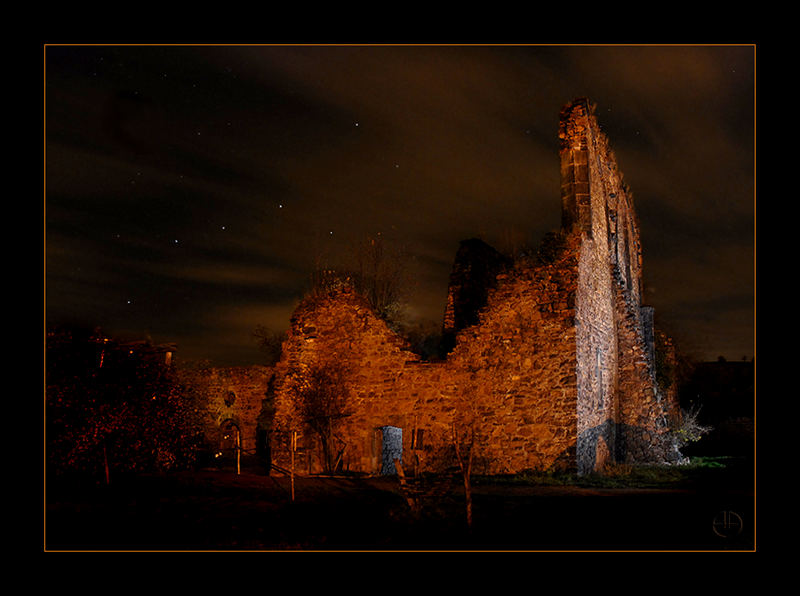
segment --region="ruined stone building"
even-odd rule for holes
[[[269,446],[265,421],[265,407],[269,406],[268,394],[274,374],[273,368],[264,366],[206,368],[194,378],[195,386],[204,394],[202,419],[205,423],[205,437],[210,447],[215,450],[215,455],[232,454],[239,448],[245,455],[256,455],[260,459],[269,459]]]
[[[371,474],[394,473],[394,460],[402,461],[405,470],[432,471],[453,465],[454,432],[474,438],[475,471],[490,474],[556,469],[586,473],[603,468],[609,462],[665,462],[680,457],[670,437],[669,421],[679,413],[676,395],[657,386],[652,308],[642,305],[642,254],[633,197],[623,181],[616,159],[588,101],[578,99],[565,107],[560,116],[562,230],[549,236],[537,255],[511,261],[479,241],[463,242],[453,270],[444,320],[447,357],[434,362],[421,358],[375,314],[364,299],[346,287],[304,299],[292,316],[280,361],[269,374],[274,392],[274,416],[270,438],[272,461],[287,469],[292,459],[289,436],[297,432],[293,464],[298,473],[322,472],[324,449],[299,398],[316,372],[329,371],[341,392],[323,396],[338,403],[321,406],[330,435],[331,462],[337,470]],[[247,437],[254,436],[255,429],[247,422]]]

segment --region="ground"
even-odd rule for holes
[[[289,477],[269,476],[251,467],[238,476],[231,468],[122,479],[110,484],[67,485],[53,479],[47,484],[45,515],[45,550],[69,550],[484,550],[753,550],[755,533],[753,467],[747,460],[726,458],[704,465],[676,468],[626,470],[614,475],[581,479],[536,475],[508,478],[476,478],[474,489],[474,521],[471,531],[466,527],[463,488],[456,479],[447,495],[427,500],[419,512],[411,511],[396,477],[364,478],[331,477],[295,478],[295,500],[291,501]]]

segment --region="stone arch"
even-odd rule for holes
[[[241,429],[239,423],[232,418],[227,418],[219,424],[219,448],[221,452],[231,451],[237,448],[241,447]]]

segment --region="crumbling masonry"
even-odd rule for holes
[[[405,469],[421,472],[452,467],[453,435],[466,425],[474,435],[475,471],[490,474],[518,473],[527,470],[563,469],[585,473],[604,468],[610,462],[668,462],[680,457],[670,437],[669,420],[679,415],[676,395],[657,387],[652,309],[642,305],[642,265],[639,229],[632,198],[590,104],[582,98],[564,107],[560,117],[562,229],[544,244],[539,256],[510,262],[480,243],[461,243],[464,253],[480,253],[480,266],[464,266],[464,259],[457,259],[451,280],[443,331],[450,350],[444,361],[425,361],[379,319],[361,297],[346,288],[305,299],[294,312],[281,358],[274,370],[274,418],[270,437],[273,462],[286,469],[292,464],[289,436],[298,432],[293,464],[298,474],[323,471],[319,438],[306,424],[297,399],[309,370],[334,367],[342,373],[343,405],[329,418],[336,470],[371,474],[394,473],[394,460],[402,461]]]

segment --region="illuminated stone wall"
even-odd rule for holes
[[[607,172],[588,107],[580,101],[567,107],[561,115],[560,142],[562,189],[562,222],[564,227],[580,237],[580,248],[575,321],[577,350],[576,371],[578,382],[578,421],[577,464],[580,471],[585,472],[602,468],[614,455],[614,425],[617,372],[617,350],[615,322],[614,286],[610,259],[610,225],[608,209],[608,184],[604,184]]]
[[[638,223],[633,204],[633,196],[619,171],[616,158],[596,120],[593,106],[579,99],[562,110],[560,127],[563,225],[581,236],[581,251],[576,315],[578,388],[578,469],[582,472],[600,469],[609,461],[641,462],[670,460],[678,457],[667,434],[668,418],[676,415],[677,398],[674,392],[661,391],[656,383],[652,308],[642,305],[642,257]]]
[[[297,472],[318,472],[322,469],[319,442],[303,422],[295,398],[309,370],[315,367],[341,368],[341,386],[347,391],[347,408],[333,422],[335,459],[339,470],[376,474],[385,471],[382,437],[402,434],[402,461],[410,471],[436,470],[455,465],[453,457],[454,430],[462,437],[469,427],[475,432],[475,472],[494,474],[557,468],[589,473],[615,461],[630,462],[669,461],[678,457],[667,434],[667,418],[676,411],[675,394],[657,388],[653,350],[652,309],[641,305],[641,247],[632,196],[619,173],[615,157],[597,123],[591,106],[583,99],[566,106],[561,116],[562,231],[548,257],[474,268],[484,277],[477,313],[458,302],[461,289],[471,284],[469,259],[456,259],[445,316],[445,331],[453,334],[451,350],[444,361],[425,362],[378,318],[364,301],[347,289],[307,298],[293,314],[280,361],[275,368],[275,415],[272,452],[275,463],[289,468],[288,431],[300,431],[294,464]]]
[[[379,473],[382,462],[382,427],[389,426],[403,429],[403,463],[411,469],[432,471],[455,465],[452,455],[453,423],[467,415],[476,434],[476,469],[488,473],[511,473],[526,469],[573,468],[576,433],[576,398],[574,306],[577,238],[571,239],[555,262],[541,266],[522,264],[498,276],[498,283],[480,313],[480,321],[457,334],[455,348],[444,362],[426,362],[409,350],[405,342],[391,331],[358,296],[347,290],[307,299],[294,314],[276,374],[276,428],[302,428],[293,403],[294,389],[308,367],[346,364],[349,409],[337,425],[338,446],[342,449],[341,468],[352,472]],[[319,452],[313,434],[304,429],[295,463],[297,470],[320,471]],[[284,468],[290,466],[285,433],[273,450],[274,461]],[[463,424],[456,424],[459,433],[467,430]]]
[[[212,448],[217,448],[223,443],[221,435],[226,422],[230,421],[238,427],[241,433],[241,448],[248,454],[254,454],[256,449],[258,421],[273,374],[272,368],[258,366],[247,367],[207,368],[195,375],[196,388],[201,394],[201,401],[204,405],[203,419],[205,423],[206,440]]]

